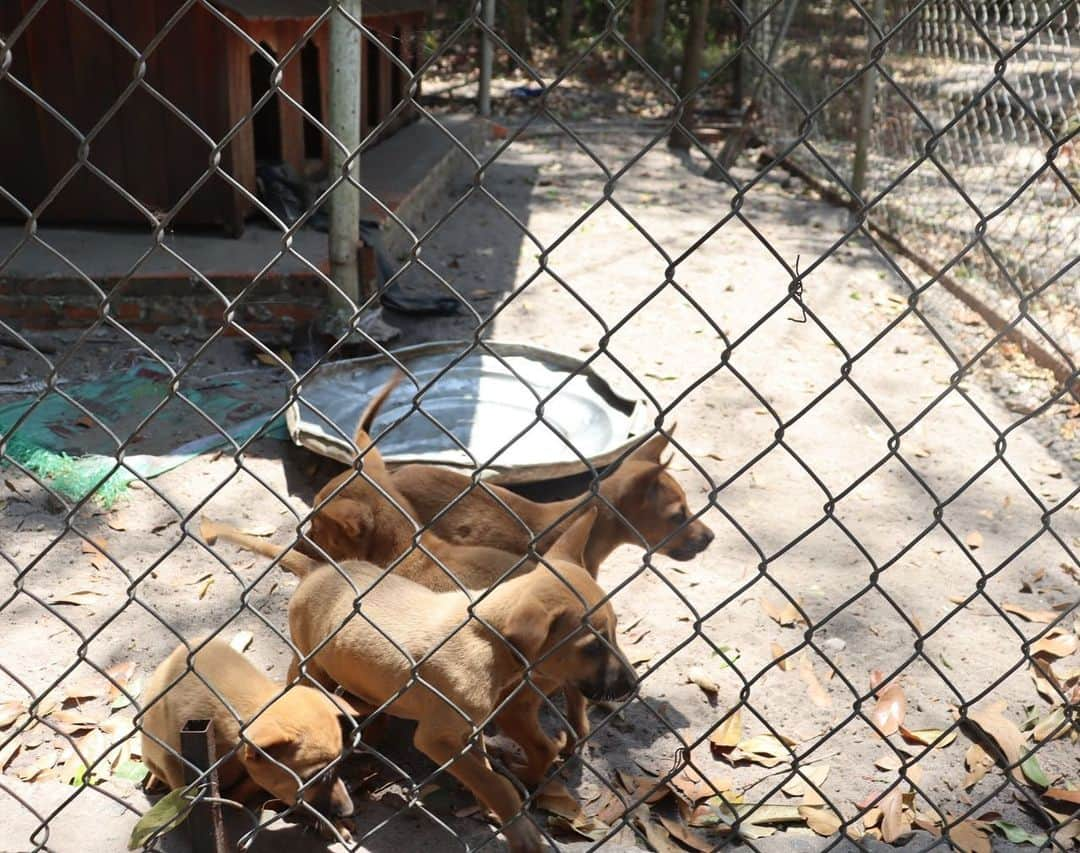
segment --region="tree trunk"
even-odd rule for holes
[[[575,0],[561,0],[560,13],[558,22],[557,43],[560,56],[565,56],[568,51],[573,27],[573,23],[576,3]]]
[[[530,59],[530,54],[528,36],[528,0],[507,0],[507,14],[506,41],[509,47],[526,62]],[[510,64],[512,68],[518,66],[516,61],[511,57]]]
[[[666,7],[666,0],[654,0],[652,13],[652,19],[649,24],[649,31],[645,54],[650,64],[659,71],[663,72],[659,67],[663,60],[664,54],[663,44]]]
[[[690,15],[685,39],[682,66],[678,89],[679,97],[684,98],[698,85],[702,66],[709,7],[709,0],[691,0]],[[670,148],[685,149],[690,148],[690,137],[681,127],[674,127],[669,137],[668,144]],[[693,100],[689,99],[684,105],[681,120],[682,128],[691,129],[693,116]]]

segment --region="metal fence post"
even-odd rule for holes
[[[865,187],[870,139],[877,85],[877,69],[870,64],[863,77],[860,104],[857,119],[852,179],[852,188],[856,194],[861,197]],[[873,21],[867,21],[868,52],[867,57],[868,63],[872,61],[874,51],[879,41],[875,27],[883,24],[885,16],[884,0],[875,0],[873,8]]]
[[[360,113],[362,93],[361,48],[361,32],[345,13],[360,21],[362,0],[337,0],[337,9],[330,17],[329,46],[330,79],[329,84],[329,128],[338,143],[330,145],[330,174],[333,181],[342,176],[349,161],[347,176],[358,183],[360,179],[359,155],[354,157],[360,144]],[[360,190],[347,179],[333,190],[330,200],[329,248],[331,277],[347,299],[334,295],[339,308],[350,312],[355,309],[347,302],[358,303],[361,296],[358,255],[359,242]]]
[[[213,721],[208,719],[187,721],[181,731],[181,753],[185,760],[184,769],[185,782],[190,785],[196,782],[216,760]],[[221,805],[217,802],[204,801],[196,803],[186,821],[193,853],[227,853],[228,849],[226,842]],[[203,796],[216,800],[219,796],[218,776],[215,769],[205,774]]]
[[[481,116],[488,117],[491,113],[491,84],[493,64],[493,45],[491,37],[486,30],[481,32],[480,72],[478,88],[478,109]],[[495,14],[494,0],[481,0],[483,22],[488,27],[493,27]]]

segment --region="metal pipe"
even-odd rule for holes
[[[493,42],[486,30],[481,33],[480,74],[478,89],[478,109],[481,116],[487,117],[491,115],[491,85],[493,66]],[[481,0],[483,23],[489,27],[494,28],[495,7],[494,0]]]
[[[863,75],[861,100],[857,119],[852,179],[852,188],[857,196],[861,197],[865,188],[870,138],[877,84],[877,72],[875,67],[870,66]],[[879,40],[873,24],[883,25],[885,18],[884,0],[875,0],[873,13],[874,17],[873,23],[867,21],[868,63],[871,59]]]
[[[335,181],[346,174],[346,179],[336,186],[330,197],[329,222],[329,247],[331,278],[345,296],[334,295],[337,306],[351,313],[360,299],[359,256],[360,190],[347,179],[360,180],[359,150],[362,94],[361,31],[346,15],[360,21],[362,0],[336,0],[335,9],[330,15],[329,38],[329,84],[328,127],[336,141],[330,145],[330,178]]]
[[[216,755],[214,729],[212,719],[188,720],[181,730],[181,755],[185,759],[184,768],[185,781],[189,786],[202,778],[202,796],[216,801],[220,795],[217,770],[206,772],[216,761]],[[192,853],[227,853],[228,848],[220,802],[208,802],[204,800],[195,804],[186,820]]]

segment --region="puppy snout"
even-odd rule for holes
[[[603,691],[605,699],[621,701],[629,698],[637,688],[638,682],[637,674],[624,656],[619,653],[611,655],[605,671],[604,687]]]
[[[715,540],[715,533],[706,527],[702,534],[697,539],[695,543],[699,551],[703,551]]]
[[[335,782],[331,797],[330,810],[331,816],[338,819],[342,819],[352,817],[355,812],[354,804],[343,782],[340,779]]]

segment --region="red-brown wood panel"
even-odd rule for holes
[[[304,157],[303,126],[303,114],[285,98],[279,96],[281,123],[282,159],[296,169],[298,173],[302,173]],[[301,59],[298,51],[283,67],[283,76],[279,87],[298,103],[302,103]],[[276,28],[277,34],[279,60],[283,59],[303,34],[305,28],[295,21],[279,21]]]
[[[7,76],[0,80],[0,116],[5,117],[0,123],[0,186],[27,207],[33,209],[45,194],[46,166],[39,135],[37,110],[31,98],[17,89],[10,77],[14,77],[27,86],[32,83],[29,53],[26,38],[19,38],[12,46],[13,59]],[[23,19],[23,9],[18,2],[0,2],[0,32],[10,35]],[[0,194],[0,219],[7,220],[24,221],[23,214]]]

